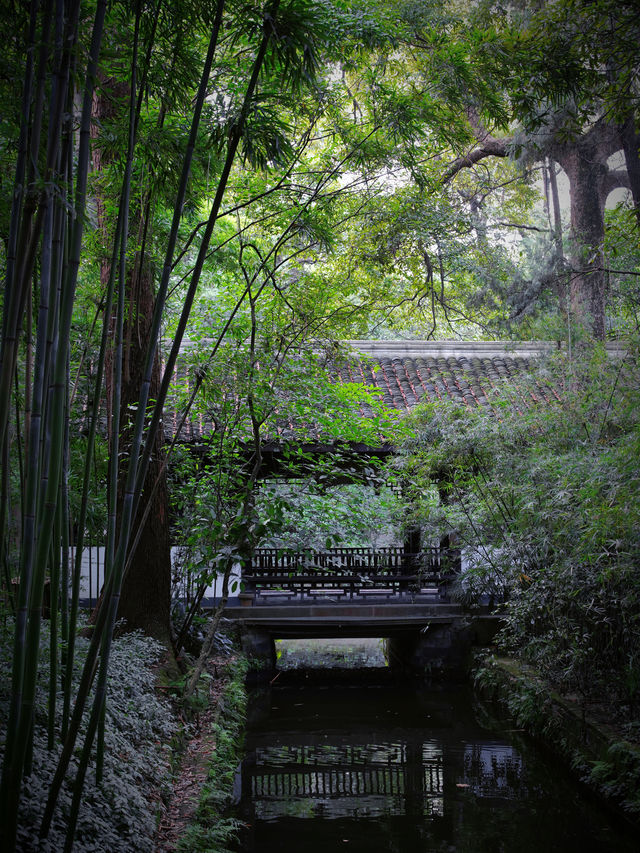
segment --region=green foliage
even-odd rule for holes
[[[625,741],[618,741],[611,744],[608,749],[606,758],[593,763],[590,769],[590,778],[596,786],[602,790],[606,796],[621,804],[622,808],[634,816],[640,816],[640,755],[637,748]]]
[[[262,547],[320,550],[340,545],[349,547],[382,544],[390,537],[395,539],[394,533],[397,529],[398,496],[387,487],[375,487],[369,484],[351,483],[335,484],[335,469],[330,475],[317,474],[313,479],[283,483],[268,481],[262,485],[257,497],[257,511],[263,518],[277,514],[277,524],[265,524],[265,533],[260,543]],[[351,475],[355,480],[360,474],[354,470]],[[342,474],[347,480],[350,474]]]
[[[312,516],[309,507],[302,511],[300,501],[285,490],[271,489],[267,500],[258,486],[262,471],[262,445],[276,442],[281,448],[281,464],[289,475],[317,481],[321,490],[336,476],[356,483],[362,481],[362,473],[349,454],[349,441],[378,447],[381,441],[392,441],[403,428],[394,412],[379,399],[378,392],[358,382],[338,382],[335,372],[344,360],[335,347],[328,345],[324,354],[318,340],[314,346],[305,341],[306,325],[298,332],[295,321],[310,325],[322,319],[322,307],[307,306],[308,315],[295,312],[297,298],[305,299],[305,282],[296,279],[265,291],[258,303],[251,292],[238,309],[224,341],[212,345],[205,329],[196,334],[191,348],[184,356],[182,379],[176,386],[178,411],[185,405],[196,376],[200,389],[191,414],[208,428],[206,463],[201,465],[182,457],[172,465],[172,500],[178,516],[174,538],[182,547],[174,578],[175,596],[191,607],[215,577],[227,577],[241,566],[256,545],[288,540],[287,545],[308,537]],[[359,504],[342,501],[332,504],[316,493],[314,507],[328,509],[312,541],[336,542],[373,526],[372,511],[364,514]],[[314,440],[334,448],[322,462],[297,444]],[[219,289],[219,301],[235,289],[233,279]],[[242,259],[243,269],[248,272],[249,262]],[[233,580],[231,594],[238,591]],[[300,524],[296,533],[291,526]]]
[[[619,205],[615,210],[607,211],[606,218],[607,226],[604,250],[610,269],[609,278],[610,296],[615,330],[629,328],[636,336],[640,328],[640,304],[638,284],[640,277],[640,234],[635,213],[629,205]]]
[[[539,108],[542,99],[552,108],[571,102],[574,129],[593,118],[593,105],[602,103],[607,114],[622,122],[636,109],[629,87],[638,70],[637,53],[633,46],[638,40],[638,20],[634,3],[606,0],[584,3],[579,0],[562,0],[537,4],[512,4],[512,14],[505,20],[502,5],[491,2],[480,3],[481,10],[491,10],[498,28],[506,25],[512,49],[514,101],[519,114],[535,126],[537,120],[544,120]]]
[[[153,851],[157,816],[151,802],[164,787],[169,765],[168,745],[176,729],[171,708],[154,693],[154,670],[164,649],[154,641],[139,634],[129,634],[116,641],[113,646],[106,718],[106,751],[103,781],[97,786],[92,778],[87,784],[87,795],[80,815],[74,850],[83,851],[117,850],[121,851]],[[48,637],[45,633],[41,647],[39,679],[43,689],[35,709],[33,767],[26,781],[19,816],[19,849],[30,850],[57,851],[63,849],[66,829],[66,818],[71,804],[71,784],[65,784],[49,838],[39,846],[36,839],[48,788],[61,746],[57,742],[53,751],[47,748],[48,711],[45,700],[49,658]],[[10,680],[12,620],[4,617],[0,623],[0,729],[5,743]],[[76,685],[88,642],[81,637],[77,639],[78,651],[75,670]],[[71,763],[77,768],[77,755]]]
[[[3,339],[0,351],[0,398],[3,470],[0,526],[3,584],[21,569],[23,605],[16,632],[14,684],[15,761],[6,762],[2,804],[10,825],[29,748],[30,710],[39,645],[41,596],[47,579],[58,589],[54,566],[71,524],[101,539],[106,528],[119,543],[113,594],[102,612],[104,679],[114,613],[131,529],[127,519],[116,537],[116,512],[107,513],[105,496],[124,492],[138,502],[153,441],[143,439],[151,361],[140,387],[136,437],[127,453],[130,483],[124,490],[115,464],[105,475],[107,448],[115,448],[120,423],[111,384],[103,379],[98,337],[113,339],[115,291],[105,290],[105,268],[117,258],[116,225],[120,203],[130,214],[118,287],[131,320],[142,300],[129,286],[136,282],[156,308],[152,347],[161,324],[167,341],[179,339],[199,286],[191,339],[212,342],[210,354],[186,365],[200,393],[191,414],[212,425],[208,470],[176,464],[174,494],[193,576],[206,583],[213,573],[227,575],[257,542],[286,533],[294,500],[278,496],[261,515],[253,504],[263,439],[308,437],[310,429],[325,442],[376,444],[399,435],[398,426],[372,390],[353,382],[334,387],[318,352],[336,355],[332,341],[359,335],[482,335],[500,328],[532,334],[535,310],[542,311],[544,331],[560,339],[559,324],[545,319],[556,307],[546,242],[527,248],[514,225],[540,227],[531,212],[536,192],[514,163],[484,164],[442,187],[449,164],[477,143],[477,123],[494,134],[506,133],[515,111],[535,131],[545,86],[554,109],[576,99],[568,131],[597,104],[620,120],[634,117],[628,91],[638,67],[630,49],[638,30],[628,4],[559,2],[504,16],[500,5],[483,1],[467,13],[460,5],[396,0],[283,0],[278,4],[229,0],[225,5],[220,37],[196,98],[205,53],[221,3],[187,1],[161,4],[78,3],[66,24],[78,37],[57,43],[56,4],[35,4],[31,37],[25,4],[1,10],[0,25],[6,46],[0,90],[0,254],[3,276]],[[626,544],[630,522],[616,507],[637,498],[608,429],[615,421],[607,412],[604,443],[620,480],[613,489],[593,481],[593,457],[607,470],[603,456],[574,457],[575,434],[559,450],[572,483],[558,487],[551,458],[540,458],[535,469],[539,492],[554,488],[559,498],[538,520],[550,528],[542,544],[523,526],[537,517],[515,490],[518,524],[511,519],[507,496],[486,513],[509,518],[507,540],[536,552],[536,567],[565,548],[560,518],[578,543],[585,566],[589,547],[604,550],[601,586],[579,578],[593,593],[592,621],[603,621],[600,592],[608,585],[621,596],[629,577],[605,568],[620,557],[629,575],[635,551]],[[637,325],[637,242],[629,219],[621,212],[610,220],[608,260],[621,259],[629,275],[612,278],[612,305],[620,315],[618,326]],[[356,486],[348,500],[332,505],[325,537],[355,533],[345,505],[363,496]],[[130,325],[125,374],[142,377],[147,339]],[[463,462],[475,455],[462,447],[458,488],[471,495],[481,479],[465,479]],[[627,662],[626,686],[632,703],[637,692],[636,657]],[[576,660],[591,656],[590,641],[571,636]],[[185,154],[196,103],[205,104],[193,130],[194,160]],[[582,505],[597,506],[601,525],[583,523]],[[479,454],[484,475],[496,464],[489,444]],[[95,399],[99,438],[94,443],[87,416]],[[82,705],[90,682],[98,644],[89,653]],[[421,511],[436,513],[432,490],[426,487]],[[96,68],[87,65],[94,13]],[[465,521],[469,507],[451,501],[448,511]],[[71,650],[73,607],[62,628]],[[76,115],[86,74],[85,116]],[[545,53],[546,38],[553,44],[552,62]],[[519,556],[526,577],[531,559]],[[309,459],[286,460],[304,469]],[[615,39],[609,21],[622,24]],[[598,32],[597,45],[582,33]]]
[[[366,542],[384,514],[389,525],[396,500],[387,490],[379,497],[362,480],[381,477],[372,461],[363,472],[361,463],[350,454],[349,441],[377,446],[381,439],[401,434],[395,418],[367,388],[355,384],[335,385],[309,354],[301,362],[275,366],[279,371],[276,382],[269,382],[269,355],[261,355],[261,370],[254,384],[247,378],[246,354],[237,350],[235,358],[229,352],[226,364],[216,361],[208,375],[199,405],[217,427],[208,441],[207,461],[202,465],[186,454],[175,455],[171,467],[171,497],[176,519],[174,538],[180,545],[179,559],[174,565],[174,598],[191,605],[197,590],[203,591],[213,580],[239,568],[254,546],[325,547],[329,544]],[[284,433],[280,464],[294,485],[288,486],[275,480],[259,482],[254,466],[262,463],[259,454],[256,458],[250,427],[257,410],[266,415],[258,433],[262,442]],[[307,441],[317,427],[318,439],[334,449],[320,458],[296,445],[297,437]],[[368,405],[368,416],[362,417],[362,404]],[[236,581],[232,581],[231,594],[238,593]]]
[[[640,481],[637,446],[640,439],[638,366],[633,350],[623,362],[609,361],[599,352],[585,360],[552,359],[515,388],[506,386],[490,395],[491,408],[428,407],[417,414],[418,434],[407,461],[416,483],[415,511],[433,537],[454,533],[462,544],[468,566],[461,582],[464,595],[504,594],[506,626],[500,639],[503,647],[528,659],[564,688],[617,703],[622,713],[634,717],[638,710],[640,663],[639,631],[640,593],[637,576]],[[424,502],[431,483],[439,485],[442,503]]]
[[[235,774],[241,757],[240,752],[246,716],[246,695],[244,683],[247,667],[246,660],[236,660],[229,673],[230,677],[220,701],[220,713],[214,725],[215,739],[215,748],[208,771],[208,777],[201,793],[199,805],[195,818],[182,835],[176,849],[181,853],[226,853],[234,848],[239,826],[238,820],[229,815]]]
[[[549,683],[543,679],[531,667],[491,656],[484,658],[475,674],[475,682],[482,694],[503,705],[517,725],[560,753],[582,781],[635,819],[640,815],[640,802],[638,798],[640,775],[640,751],[633,733],[629,730],[630,740],[620,739],[620,731],[617,737],[590,718],[588,705],[580,704],[564,699],[551,691]],[[622,726],[622,739],[625,735],[624,729],[632,727]]]
[[[92,714],[76,784],[74,807],[80,803],[84,770],[101,717],[111,641],[128,546],[163,401],[159,391],[156,417],[147,422],[153,358],[161,325],[173,327],[176,344],[180,342],[226,190],[243,171],[232,172],[237,151],[244,151],[248,168],[286,166],[307,126],[308,108],[299,124],[288,119],[301,100],[315,101],[314,81],[328,45],[332,6],[307,0],[285,0],[279,3],[191,3],[130,6],[122,3],[75,4],[66,19],[54,3],[33,5],[33,33],[3,13],[0,22],[9,39],[12,79],[0,82],[2,103],[13,91],[12,126],[2,128],[11,144],[2,148],[3,197],[9,197],[4,180],[17,166],[10,224],[2,220],[4,303],[0,357],[0,398],[3,471],[0,527],[4,582],[9,582],[8,554],[16,543],[5,535],[20,530],[21,603],[16,624],[11,730],[2,777],[3,840],[13,850],[17,806],[31,742],[30,706],[35,693],[40,627],[40,601],[47,579],[62,596],[68,655],[64,663],[70,667],[75,610],[53,572],[70,527],[68,509],[80,505],[79,552],[85,528],[102,535],[106,517],[109,542],[119,542],[114,558],[109,548],[109,580],[96,620],[96,641],[88,650],[82,687],[74,697],[78,713],[61,725],[69,736],[48,801],[52,810],[77,737],[76,727],[101,655]],[[241,538],[250,531],[247,508],[252,488],[243,487],[226,539],[225,570],[233,563],[233,553],[251,546]],[[134,389],[124,391],[134,427],[119,450],[119,378],[116,371],[103,372],[108,341],[115,338],[108,368],[125,365],[123,372]],[[271,402],[257,381],[249,396],[251,425],[259,428]],[[103,476],[104,445],[93,462],[93,426],[106,427],[112,462],[106,489]],[[232,281],[241,288],[264,267],[256,239],[256,263],[244,266]],[[78,373],[77,417],[69,415],[70,366]],[[20,481],[9,494],[9,468],[28,445],[29,457],[19,465]],[[182,325],[176,325],[166,298],[174,268],[174,290]],[[77,488],[80,456],[84,464],[83,497],[69,499],[64,487]],[[193,216],[206,208],[210,227],[203,235]],[[102,505],[83,519],[84,509],[97,494]],[[73,435],[74,457],[69,478],[67,437]],[[218,127],[224,128],[221,152],[211,143]],[[324,229],[309,220],[303,231],[317,235]],[[102,326],[100,357],[92,317]],[[72,812],[66,845],[72,847],[75,821]],[[231,203],[239,210],[247,202],[240,191]],[[86,416],[95,401],[97,414],[90,428]],[[152,330],[141,333],[135,321],[149,321]],[[130,217],[117,232],[119,209]],[[254,327],[257,294],[249,293]],[[269,269],[255,289],[272,283]],[[229,232],[226,222],[216,235],[223,241]],[[233,259],[237,268],[245,248],[242,244]],[[33,418],[26,417],[26,400],[31,400]],[[174,248],[182,240],[181,267]],[[68,690],[64,695],[68,713],[73,700]],[[203,61],[209,44],[213,65]],[[116,512],[116,494],[126,495]],[[108,266],[119,274],[105,280]],[[104,497],[114,499],[107,514]],[[22,86],[25,102],[16,108]],[[116,331],[125,325],[127,341]],[[15,525],[17,505],[24,513]],[[94,472],[94,492],[87,486]]]

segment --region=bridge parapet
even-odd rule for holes
[[[422,594],[437,595],[443,599],[447,597],[447,589],[460,565],[460,554],[456,549],[426,548],[412,554],[400,545],[377,549],[362,547],[327,549],[323,551],[293,551],[271,548],[257,549],[242,574],[243,588],[242,599],[245,604],[264,603],[268,598],[301,600],[330,596],[334,599],[366,601],[371,595],[389,598],[414,596]]]

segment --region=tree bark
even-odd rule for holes
[[[158,430],[143,492],[140,511],[133,529],[132,543],[138,542],[130,557],[130,566],[124,577],[117,618],[125,620],[125,630],[139,629],[167,645],[171,643],[170,614],[171,561],[171,544],[169,532],[168,492],[166,476],[163,466],[164,455],[162,430]],[[137,278],[128,275],[128,296],[132,309],[124,335],[128,342],[128,355],[122,383],[121,456],[121,473],[118,489],[118,520],[128,459],[127,449],[130,443],[131,418],[128,413],[137,406],[146,358],[146,350],[154,304],[153,277],[148,269],[143,268]],[[160,387],[160,360],[156,352],[150,390],[150,399],[156,399]],[[150,499],[151,509],[138,537],[140,517]]]
[[[571,206],[571,263],[572,269],[569,291],[570,302],[573,315],[590,326],[596,339],[603,341],[605,334],[606,283],[602,250],[604,239],[604,224],[600,185],[602,177],[600,164],[590,159],[582,147],[577,145],[557,158],[569,179]]]
[[[620,129],[621,144],[624,151],[627,171],[629,178],[629,183],[638,224],[640,227],[640,138],[636,130],[634,118],[631,116]]]
[[[571,309],[575,317],[591,328],[594,338],[604,341],[606,329],[606,292],[607,282],[603,253],[603,246],[605,233],[604,214],[607,196],[612,187],[610,171],[607,164],[608,157],[620,148],[618,135],[613,125],[598,120],[590,129],[575,140],[553,144],[550,152],[566,173],[570,184],[571,246],[570,260],[572,268],[569,293]]]
[[[130,558],[130,566],[124,578],[119,605],[118,618],[124,620],[125,630],[140,629],[167,645],[171,643],[170,610],[171,559],[168,511],[168,488],[162,463],[164,437],[159,429],[140,506],[150,499],[153,505],[138,538],[137,531],[138,525],[134,524],[132,542],[138,543]],[[132,423],[131,412],[137,407],[143,375],[154,301],[153,274],[143,257],[136,256],[136,261],[127,276],[126,293],[127,316],[124,333],[126,351],[123,363],[120,430],[120,454],[116,529],[119,528],[124,484],[127,468]],[[103,79],[99,95],[94,99],[94,117],[97,128],[117,118],[127,108],[128,84],[111,79]],[[107,418],[110,426],[112,417],[113,357],[108,355],[106,374],[107,398]],[[160,388],[160,355],[156,352],[149,398],[154,400]],[[97,139],[93,151],[93,167],[98,174],[106,165],[106,158]],[[104,210],[104,193],[98,190],[97,201],[98,218],[103,231],[106,221]],[[101,282],[105,286],[110,274],[109,258],[101,262]],[[132,230],[139,230],[141,213],[132,219]],[[148,497],[159,477],[159,481],[151,498]],[[109,235],[105,234],[105,245],[109,243]]]
[[[562,219],[556,172],[556,163],[548,157],[547,168],[548,181],[551,199],[551,204],[553,211],[553,230],[559,271],[564,265],[564,257],[563,238]],[[567,307],[566,278],[563,274],[558,276],[557,281],[556,289],[560,311],[563,318],[567,317]]]
[[[574,317],[588,326],[596,339],[604,340],[606,329],[606,299],[607,279],[603,255],[605,203],[609,192],[617,186],[635,186],[634,157],[638,158],[637,137],[633,129],[626,128],[624,139],[616,126],[601,119],[576,139],[551,142],[544,152],[558,162],[566,173],[570,184],[571,234],[572,247],[570,261],[573,269],[569,291],[569,300]],[[447,183],[462,169],[471,167],[487,157],[507,157],[510,138],[497,139],[479,126],[472,111],[469,119],[478,140],[477,147],[452,162],[443,176],[443,183]],[[623,147],[623,140],[628,172],[621,173],[610,170],[607,163],[608,158]]]
[[[482,142],[482,144],[470,151],[466,155],[456,158],[450,165],[443,177],[442,182],[444,184],[448,183],[456,174],[464,168],[470,168],[482,160],[488,157],[499,157],[504,158],[508,156],[508,148],[511,138],[507,138],[497,139],[488,135]]]

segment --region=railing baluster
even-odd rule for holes
[[[377,549],[363,546],[323,549],[315,552],[304,549],[293,551],[273,548],[257,549],[251,557],[245,583],[247,591],[254,589],[258,592],[271,590],[302,595],[310,590],[325,591],[329,595],[333,592],[351,597],[359,595],[363,589],[374,594],[378,589],[385,595],[398,594],[407,588],[414,593],[426,586],[445,586],[448,578],[460,567],[460,552],[454,549],[444,550],[437,546],[426,546],[416,553],[410,553],[402,546],[387,546]]]

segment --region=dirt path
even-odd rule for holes
[[[155,853],[170,853],[175,850],[176,846],[193,817],[198,806],[201,789],[207,778],[211,757],[215,750],[216,744],[213,728],[219,709],[219,700],[227,683],[226,667],[232,659],[226,657],[214,656],[208,661],[207,670],[211,677],[209,684],[209,699],[206,709],[199,713],[196,720],[192,724],[195,730],[193,736],[188,741],[173,780],[171,795],[167,806],[159,825],[156,840]]]
[[[219,700],[224,691],[227,680],[226,668],[233,658],[222,656],[213,656],[206,667],[211,677],[209,684],[209,699],[206,709],[199,713],[196,721],[192,724],[196,729],[186,745],[172,783],[171,794],[157,832],[155,853],[172,853],[197,810],[202,787],[206,781],[212,756],[216,747],[213,725],[218,714]],[[279,665],[285,668],[312,667],[332,667],[375,666],[384,665],[384,658],[379,639],[342,639],[311,639],[278,641]]]

